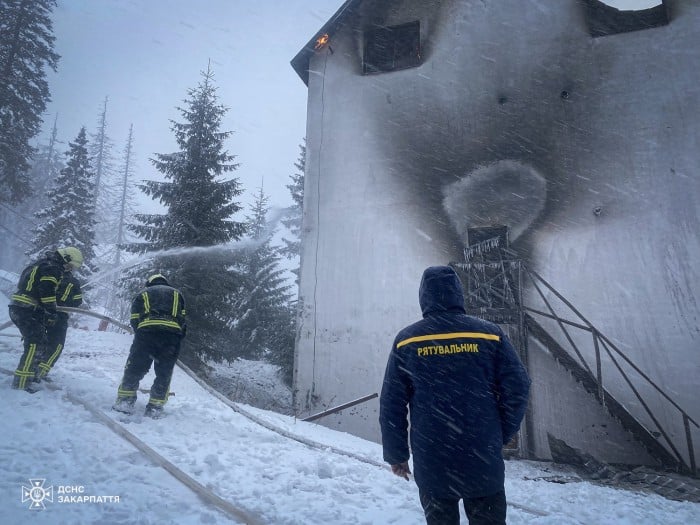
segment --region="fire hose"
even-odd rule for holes
[[[133,333],[132,328],[128,325],[114,319],[106,315],[94,312],[86,309],[70,307],[58,306],[56,309],[61,312],[68,313],[74,313],[82,315],[85,315],[106,321],[130,333]],[[13,325],[12,321],[7,321],[7,322],[0,324],[0,331],[1,331]],[[9,334],[0,334],[7,336],[13,336]]]

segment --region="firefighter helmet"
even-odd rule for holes
[[[146,286],[161,285],[169,285],[169,284],[166,278],[162,274],[158,273],[159,274],[154,274],[148,277],[146,282]]]
[[[73,247],[69,247],[61,248],[56,251],[61,255],[61,256],[66,264],[70,265],[72,269],[78,269],[82,265],[83,261],[83,256],[81,252],[78,248]]]

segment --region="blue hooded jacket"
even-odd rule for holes
[[[410,444],[413,455],[414,476],[420,490],[436,498],[466,498],[487,496],[503,490],[504,474],[502,448],[517,432],[526,410],[530,380],[516,352],[500,328],[494,324],[465,314],[461,281],[455,271],[449,266],[436,266],[425,269],[420,286],[419,298],[423,319],[401,330],[396,337],[387,364],[380,400],[380,419],[384,459],[391,465],[409,460],[408,425],[408,407],[410,407]]]

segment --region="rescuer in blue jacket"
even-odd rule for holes
[[[410,406],[410,447],[420,498],[428,524],[459,524],[459,500],[462,499],[470,524],[505,524],[506,510],[502,448],[516,434],[526,410],[530,380],[514,349],[500,328],[492,323],[466,315],[461,281],[450,266],[434,266],[424,270],[418,296],[424,319],[401,330],[395,338],[385,373],[380,400],[380,420],[384,457],[396,475],[408,479],[409,468],[408,410]]]

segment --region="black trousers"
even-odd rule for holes
[[[162,330],[154,330],[150,331],[138,330],[135,335],[118,392],[118,400],[127,399],[136,399],[139,383],[148,372],[153,363],[156,377],[151,388],[149,404],[161,407],[167,402],[169,387],[174,367],[179,354],[181,337],[179,334]]]
[[[38,366],[37,375],[41,378],[45,377],[53,367],[60,356],[64,348],[68,324],[68,314],[62,312],[58,312],[55,324],[47,328],[46,333],[46,343],[43,348],[38,360]]]
[[[24,307],[10,304],[9,309],[10,320],[18,327],[23,339],[23,353],[14,374],[12,388],[26,389],[35,376],[40,358],[44,355],[46,344],[46,328],[44,324],[44,315],[43,310],[30,307]]]
[[[475,498],[462,498],[469,525],[506,525],[506,500],[504,490],[490,496]],[[459,499],[440,499],[434,498],[420,490],[420,499],[428,525],[459,525],[460,521],[459,512]]]

